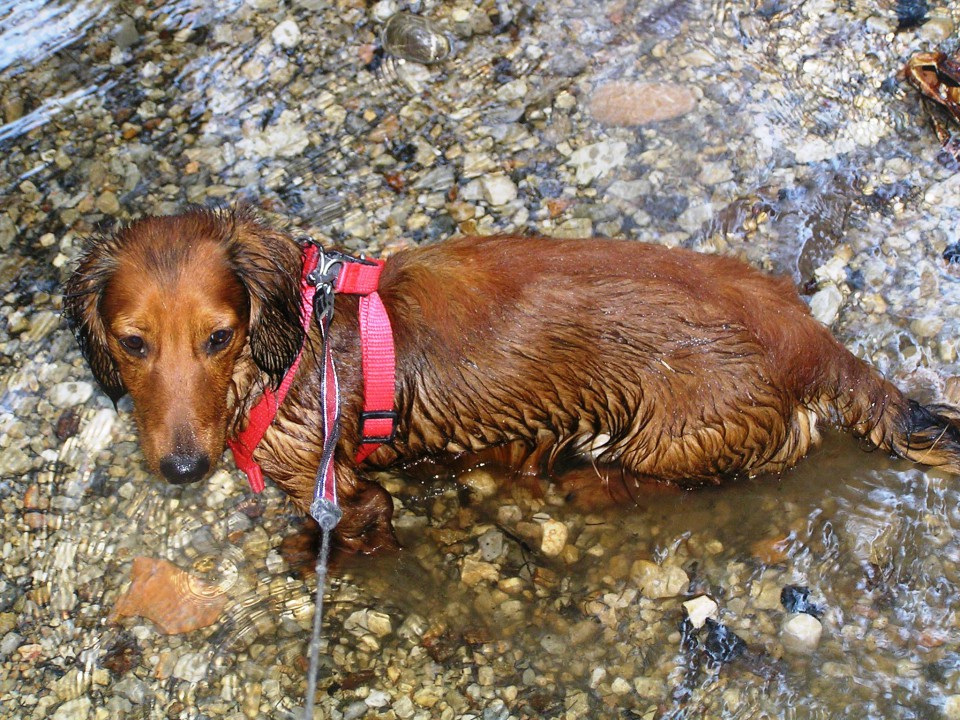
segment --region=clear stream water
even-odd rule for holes
[[[124,402],[118,415],[97,390],[59,316],[59,286],[85,235],[114,219],[174,210],[188,203],[249,199],[351,249],[379,253],[461,232],[512,231],[562,235],[607,234],[731,254],[794,278],[845,342],[922,400],[939,397],[958,369],[960,183],[941,151],[916,94],[897,74],[914,52],[957,49],[958,3],[685,1],[373,3],[319,0],[200,2],[36,2],[0,2],[0,343],[0,504],[0,717],[291,717],[302,704],[312,585],[283,559],[279,542],[302,524],[275,489],[252,500],[230,465],[202,488],[170,489],[144,473]],[[319,706],[326,717],[927,718],[960,716],[958,492],[955,479],[862,451],[851,439],[832,436],[806,463],[790,473],[697,492],[643,494],[631,508],[573,508],[556,489],[502,479],[498,495],[481,499],[452,482],[453,469],[439,469],[440,482],[384,476],[397,499],[402,556],[345,561],[332,584]],[[213,627],[165,636],[148,619],[110,619],[136,557],[161,558],[222,589],[227,605]],[[657,81],[693,89],[697,108],[678,118],[627,129],[602,126],[588,111],[592,92],[609,80]],[[746,654],[721,665],[682,645],[680,601],[704,593],[718,600],[721,621],[746,642]],[[385,18],[398,9],[428,17],[451,40],[451,57],[427,67],[381,51],[379,37]],[[779,589],[806,586],[822,612],[823,636],[812,656],[783,649]],[[638,558],[684,569],[690,581],[679,597],[641,598],[629,570]],[[551,560],[523,533],[549,517],[566,523],[575,552]],[[488,532],[504,546],[491,580],[464,582],[464,559],[482,557]],[[906,7],[926,7],[927,23],[897,31]],[[492,175],[510,180],[505,203],[482,180]],[[369,613],[390,618],[389,631],[370,630]]]

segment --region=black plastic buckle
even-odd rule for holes
[[[365,444],[371,443],[382,444],[386,444],[392,442],[395,438],[397,430],[398,420],[397,412],[393,410],[387,411],[362,411],[360,417],[360,426],[361,442]],[[365,424],[367,419],[390,419],[392,422],[391,430],[388,436],[366,436],[365,431]]]

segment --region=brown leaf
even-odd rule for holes
[[[226,596],[220,587],[193,576],[165,560],[159,560],[146,557],[136,557],[133,562],[131,574],[132,583],[128,590],[119,598],[108,619],[112,624],[121,618],[138,616],[151,620],[163,634],[181,634],[212,625],[219,617],[226,603]]]
[[[776,564],[785,561],[788,557],[789,551],[791,547],[791,537],[789,535],[781,537],[766,538],[753,543],[751,550],[753,556],[765,564]]]

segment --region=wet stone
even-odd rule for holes
[[[595,90],[590,100],[590,112],[597,121],[606,125],[621,127],[637,126],[670,119],[687,114],[696,107],[696,99],[692,91],[685,86],[667,83],[640,83],[617,81],[603,84]]]
[[[516,199],[518,194],[517,187],[510,178],[504,175],[495,174],[482,177],[481,181],[484,199],[492,206],[502,206]]]
[[[843,298],[841,293],[837,286],[831,283],[815,293],[810,302],[810,308],[811,312],[816,319],[825,325],[829,326],[833,324],[837,318],[839,313]]]
[[[635,562],[631,568],[631,577],[644,596],[653,599],[657,599],[674,597],[686,591],[690,579],[682,569],[674,566],[664,567],[643,559]]]
[[[623,164],[627,157],[627,143],[620,141],[603,141],[585,146],[573,152],[568,159],[568,163],[573,166],[576,172],[576,180],[579,185],[587,185]]]
[[[382,708],[389,704],[390,700],[390,696],[385,692],[381,690],[373,689],[364,700],[364,704],[372,708]]]
[[[461,567],[461,580],[465,585],[474,586],[484,582],[488,582],[495,583],[499,578],[499,572],[495,565],[468,557],[463,560]]]
[[[704,649],[710,658],[717,662],[726,663],[736,659],[745,653],[747,649],[746,642],[725,625],[707,618],[706,625],[708,632],[707,638],[704,643]]]
[[[950,695],[945,698],[942,712],[942,716],[948,720],[960,720],[960,695]]]
[[[209,661],[208,656],[204,653],[187,653],[178,659],[173,669],[172,674],[173,677],[193,683],[199,682],[206,677]]]
[[[347,705],[343,710],[343,720],[358,720],[361,718],[365,717],[369,710],[369,708],[364,701],[360,700],[361,701],[355,701]]]
[[[695,629],[702,628],[708,618],[716,619],[718,614],[718,607],[717,603],[707,596],[703,595],[687,601],[682,604],[688,620]]]
[[[93,707],[92,700],[86,697],[82,697],[64,703],[51,715],[52,720],[85,720],[89,717]]]
[[[489,530],[478,538],[478,543],[482,559],[487,562],[492,562],[498,559],[503,554],[504,546],[504,538],[503,533],[497,530]]]
[[[59,383],[50,388],[49,395],[50,402],[55,406],[59,408],[69,408],[77,405],[81,405],[88,401],[93,394],[93,386],[89,382],[73,382]]]
[[[568,642],[559,635],[548,633],[541,638],[540,645],[549,653],[555,655],[562,655],[568,647]]]
[[[479,468],[466,472],[458,478],[458,482],[466,487],[476,494],[479,499],[491,497],[496,494],[497,488],[497,478],[487,470]]]
[[[818,619],[806,613],[789,614],[783,623],[781,637],[784,646],[788,651],[800,654],[809,654],[815,651],[819,643],[822,632],[822,625]]]
[[[548,557],[556,557],[562,552],[566,543],[568,535],[568,530],[565,524],[562,522],[550,519],[542,524],[541,551]]]
[[[295,20],[287,19],[277,25],[272,32],[271,36],[275,44],[284,49],[292,49],[299,45],[301,38],[301,31]]]
[[[783,588],[780,595],[780,600],[784,608],[790,613],[805,613],[819,618],[823,612],[822,608],[811,602],[809,588],[797,585],[788,585]]]

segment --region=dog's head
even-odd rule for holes
[[[237,366],[250,360],[277,385],[297,354],[304,338],[300,320],[300,249],[288,237],[264,225],[251,210],[196,210],[175,216],[143,218],[109,234],[92,238],[65,289],[64,313],[98,382],[115,403],[125,392],[131,395],[144,453],[151,468],[175,483],[193,482],[206,476],[224,449]]]

